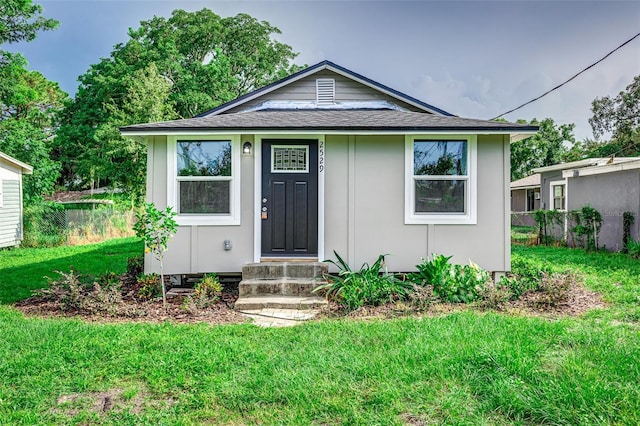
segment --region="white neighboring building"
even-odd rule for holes
[[[19,245],[23,238],[23,220],[22,191],[22,174],[31,174],[33,170],[32,167],[12,157],[0,152],[0,247],[7,247]]]

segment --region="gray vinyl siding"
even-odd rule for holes
[[[505,271],[510,269],[509,250],[509,146],[508,135],[479,135],[477,139],[478,179],[477,225],[406,225],[404,212],[405,198],[405,139],[403,135],[325,135],[324,203],[324,258],[332,258],[334,249],[354,267],[358,268],[365,262],[372,262],[381,254],[388,254],[387,265],[391,271],[412,271],[422,257],[428,257],[434,252],[452,256],[456,263],[467,263],[470,259],[490,271]],[[175,274],[214,272],[240,272],[242,265],[254,261],[254,228],[255,224],[254,175],[256,155],[241,155],[241,226],[180,226],[177,235],[171,240],[165,261],[165,274]],[[148,198],[160,207],[166,206],[166,137],[156,137],[149,140],[150,160]],[[147,257],[146,272],[158,271],[158,263]],[[241,142],[251,141],[255,148],[258,142],[253,135],[241,135]],[[223,242],[227,239],[231,240],[233,247],[231,251],[224,251]]]
[[[356,269],[365,262],[371,263],[381,254],[387,254],[388,269],[394,271],[412,271],[423,256],[428,258],[433,252],[453,256],[453,262],[464,263],[472,260],[484,268],[493,271],[505,271],[510,269],[509,259],[508,182],[508,137],[498,135],[478,136],[478,216],[476,225],[404,225],[404,167],[405,161],[404,136],[400,135],[374,136],[326,136],[325,214],[326,220],[325,243],[327,257],[331,257],[334,249]]]
[[[388,101],[398,105],[410,111],[421,112],[419,109],[384,93],[328,70],[324,70],[313,75],[294,82],[243,104],[224,113],[232,113],[244,111],[253,107],[256,105],[268,100],[316,101],[316,79],[321,78],[331,78],[335,79],[335,97],[336,101],[366,101],[377,100]]]
[[[177,234],[170,240],[164,262],[164,273],[169,274],[182,274],[212,272],[224,273],[240,272],[242,265],[253,261],[253,235],[254,160],[254,156],[241,155],[241,226],[215,226],[201,225],[179,226]],[[155,203],[158,208],[164,209],[167,204],[167,136],[154,136],[147,141],[148,157],[147,180],[147,201]],[[145,272],[159,272],[159,265],[149,253],[145,260]],[[253,135],[242,135],[241,142],[254,141]],[[224,250],[224,240],[231,240],[232,250]]]
[[[3,205],[0,209],[0,247],[5,247],[17,245],[22,240],[21,210],[20,180],[12,180],[4,179],[0,181],[2,183]]]

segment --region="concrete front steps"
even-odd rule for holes
[[[278,309],[307,310],[317,308],[326,305],[326,300],[312,293],[313,289],[326,282],[322,276],[328,272],[328,265],[317,262],[297,262],[275,262],[248,264],[243,266],[242,279],[239,285],[239,297],[235,304],[235,309],[241,311],[254,311],[262,309]]]

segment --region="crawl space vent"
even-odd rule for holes
[[[335,79],[322,78],[324,79],[316,79],[316,101],[318,105],[330,105],[335,103]]]

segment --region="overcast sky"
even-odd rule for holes
[[[176,8],[192,11],[207,7],[223,17],[245,12],[260,20],[267,20],[283,32],[279,39],[300,53],[295,63],[311,65],[326,59],[459,116],[486,119],[491,118],[541,94],[597,60],[640,31],[640,1],[446,1],[281,1],[57,0],[34,0],[45,8],[44,15],[61,21],[59,29],[41,34],[35,41],[1,47],[25,54],[31,68],[60,83],[62,89],[73,95],[77,88],[77,78],[102,57],[107,57],[115,44],[127,41],[127,29],[155,16],[168,16]],[[593,136],[588,121],[591,102],[595,97],[614,96],[624,89],[640,71],[640,37],[597,66],[547,97],[505,117],[510,120],[552,117],[557,123],[575,123],[577,139]]]

